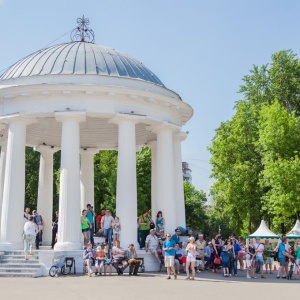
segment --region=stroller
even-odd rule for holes
[[[298,274],[300,271],[300,267],[296,262],[296,260],[297,259],[293,258],[291,259],[291,263],[288,270],[287,278],[288,280],[292,279],[292,278],[295,273]]]

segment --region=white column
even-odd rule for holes
[[[176,220],[175,191],[174,182],[174,156],[173,131],[178,129],[178,127],[168,123],[164,123],[151,129],[152,131],[157,133],[157,159],[156,170],[157,206],[157,210],[161,210],[163,214],[165,221],[165,228],[166,232],[173,233],[175,228],[179,225]]]
[[[116,213],[116,214],[120,219],[122,229],[120,233],[121,246],[127,247],[131,242],[137,246],[137,191],[136,168],[136,140],[135,125],[139,122],[140,118],[135,116],[121,115],[121,114],[114,117],[111,122],[118,124],[118,158],[117,181]]]
[[[43,245],[51,246],[52,236],[52,230],[53,208],[53,154],[60,149],[52,146],[45,146],[42,145],[35,147],[35,151],[40,151],[39,181],[38,186],[38,192],[37,209],[38,213],[42,215],[44,223],[43,238]]]
[[[174,174],[175,196],[175,200],[176,218],[177,226],[180,226],[186,228],[185,204],[184,197],[183,181],[182,160],[181,142],[185,140],[187,134],[183,132],[179,132],[174,133]]]
[[[81,214],[80,207],[80,166],[79,162],[80,140],[80,122],[84,122],[86,119],[86,113],[82,112],[60,112],[55,114],[56,120],[62,123],[61,152],[61,163],[60,186],[59,209],[58,240],[53,249],[61,251],[76,250],[82,249],[82,243],[83,239],[81,234],[80,219]]]
[[[0,249],[4,250],[7,249],[23,249],[23,243],[21,235],[24,224],[23,218],[25,197],[25,155],[26,133],[26,128],[28,124],[32,123],[32,121],[21,117],[16,116],[14,117],[6,118],[9,125],[8,130],[7,155],[6,154],[5,174],[2,209],[1,228],[1,240]]]
[[[81,171],[80,175],[81,183],[81,210],[86,209],[87,204],[91,204],[91,206],[94,206],[94,154],[98,153],[100,151],[95,148],[84,148],[82,149],[81,150]]]
[[[152,218],[155,222],[158,210],[157,209],[157,177],[156,173],[157,155],[157,143],[156,141],[152,141],[148,143],[148,145],[151,149],[151,204]]]
[[[2,142],[1,140],[1,147],[0,166],[0,225],[1,223],[2,210],[3,196],[4,183],[5,173],[5,164],[6,160],[7,144],[7,140],[3,140]],[[0,228],[0,233],[1,231],[1,226]],[[1,237],[1,233],[0,235]]]

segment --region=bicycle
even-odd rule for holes
[[[58,277],[59,274],[68,275],[71,271],[71,267],[69,266],[70,264],[64,256],[62,257],[53,259],[54,263],[55,263],[49,270],[49,275],[52,277]]]
[[[296,275],[300,270],[300,266],[296,263],[296,259],[294,258],[291,259],[291,264],[290,264],[288,272],[287,277],[288,280],[292,279],[292,278],[295,274],[295,267],[296,269]]]

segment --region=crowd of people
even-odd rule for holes
[[[290,261],[294,259],[296,275],[300,261],[300,238],[294,244],[290,244],[285,234],[274,246],[268,238],[261,241],[260,236],[246,241],[242,238],[238,239],[232,235],[224,240],[219,233],[214,233],[211,239],[200,234],[186,238],[186,231],[183,227],[176,227],[174,234],[165,233],[165,220],[161,211],[157,213],[155,222],[152,220],[148,210],[144,210],[137,220],[137,241],[139,245],[139,249],[152,254],[159,264],[159,271],[165,266],[168,280],[173,275],[175,280],[180,272],[186,273],[186,279],[194,280],[196,273],[208,270],[214,273],[221,273],[224,277],[237,276],[239,271],[246,270],[245,275],[248,279],[257,278],[258,274],[262,278],[266,278],[266,274],[274,274],[274,260],[278,261],[279,266],[276,274],[276,278],[286,278]],[[138,270],[144,261],[138,258],[134,244],[129,244],[125,250],[120,245],[120,233],[122,229],[120,220],[117,216],[113,217],[109,210],[103,210],[97,217],[92,207],[89,203],[83,211],[80,220],[84,243],[84,249],[83,258],[90,277],[92,273],[92,266],[95,266],[95,275],[106,275],[108,267],[110,275],[114,267],[119,275],[122,275],[125,269],[129,266],[129,275],[138,275]],[[42,243],[44,224],[42,216],[34,209],[30,215],[30,209],[26,208],[24,214],[24,228],[23,232],[25,259],[32,254],[33,244],[37,250]],[[51,249],[55,245],[57,238],[59,214],[57,210],[52,223],[52,238]],[[94,237],[95,233],[105,238],[105,243],[94,248]],[[181,242],[183,234],[185,237]]]

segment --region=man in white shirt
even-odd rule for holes
[[[109,210],[107,210],[106,209],[105,214],[101,219],[101,227],[103,230],[103,234],[106,236],[109,247],[111,250],[112,234],[112,223],[114,222],[114,218],[111,215]]]
[[[150,234],[146,237],[145,246],[145,251],[148,252],[148,250],[155,256],[159,263],[161,262],[158,255],[158,251],[159,242],[157,236],[155,235],[155,231],[154,229],[150,229]]]

